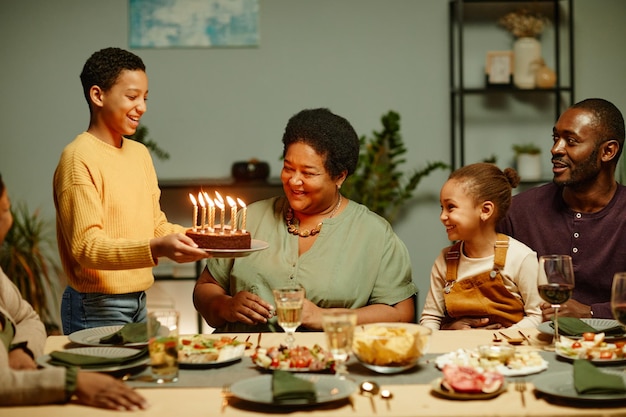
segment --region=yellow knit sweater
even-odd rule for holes
[[[152,270],[157,261],[152,256],[149,244],[151,238],[184,231],[184,227],[169,223],[160,208],[160,191],[151,157],[144,145],[132,140],[124,139],[122,147],[118,148],[105,143],[85,131],[76,137],[63,151],[55,173],[53,183],[56,212],[57,239],[61,260],[70,286],[80,292],[100,292],[110,294],[119,294],[147,290],[154,281]]]

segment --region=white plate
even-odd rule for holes
[[[102,343],[100,341],[101,338],[112,334],[121,329],[124,325],[117,325],[113,326],[104,326],[85,329],[71,333],[68,337],[70,341],[79,344],[89,346],[118,346],[118,345]],[[140,347],[147,346],[148,342],[129,343],[124,344],[125,347]]]
[[[268,243],[260,240],[252,239],[251,242],[251,249],[205,249],[206,252],[210,254],[214,258],[235,258],[244,257],[249,255],[255,252],[263,250],[269,247]]]
[[[596,329],[597,329],[599,333],[603,329],[611,328],[620,324],[618,321],[610,319],[604,319],[582,318],[581,320]],[[554,330],[551,326],[551,321],[546,321],[537,326],[538,331],[545,334],[554,335]],[[605,335],[605,341],[609,341],[613,340],[622,339],[626,337],[626,333],[621,335]],[[581,339],[581,336],[572,336],[562,335],[569,338],[574,339]]]
[[[510,368],[503,364],[495,367],[494,370],[507,377],[530,375],[544,371],[548,368],[548,362],[542,359],[541,364],[533,366],[528,366],[516,369]],[[459,354],[459,350],[438,356],[435,360],[436,364],[439,369],[443,369],[444,366],[449,363],[454,363],[458,365],[469,366],[474,366],[469,363],[469,355],[472,354],[478,355],[478,352],[470,351],[465,352],[468,356],[467,363],[460,362],[460,360],[454,358]]]
[[[324,375],[313,375],[297,374],[297,377],[313,382],[315,385],[317,400],[311,403],[303,399],[277,402],[273,402],[272,385],[272,375],[263,375],[236,382],[230,387],[230,392],[237,398],[247,401],[262,404],[270,404],[276,406],[308,406],[321,404],[346,399],[356,391],[356,387],[354,383],[348,380],[340,379],[334,376]]]
[[[610,401],[622,401],[626,400],[626,393],[616,394],[579,394],[574,387],[573,376],[572,370],[562,372],[550,373],[536,377],[532,382],[536,390],[542,393],[550,395],[555,397],[571,399],[579,401],[597,401],[601,402]],[[626,384],[626,374],[622,371],[607,371],[607,373],[617,374],[624,378]]]
[[[444,389],[441,385],[443,378],[437,378],[431,383],[431,387],[432,391],[445,397],[450,399],[463,400],[481,400],[493,398],[499,395],[507,390],[507,384],[505,380],[500,388],[500,389],[494,392],[490,393],[463,393]]]
[[[591,362],[597,365],[605,365],[609,366],[614,365],[620,365],[626,363],[626,358],[606,359],[593,358],[591,359],[587,359]],[[572,357],[567,355],[560,351],[556,350],[556,354],[560,357],[571,362],[572,362],[576,359],[580,359],[577,357]]]
[[[103,357],[114,358],[122,358],[132,356],[138,353],[138,350],[129,348],[117,347],[81,347],[79,348],[72,348],[64,350],[65,352],[77,354]],[[147,356],[125,364],[111,366],[93,367],[83,370],[90,372],[112,372],[122,370],[126,370],[149,364],[149,356]],[[50,355],[41,355],[36,360],[37,364],[43,367],[52,367],[53,365],[48,362],[52,359]]]
[[[179,366],[182,368],[202,368],[219,367],[239,361],[244,356],[246,345],[242,343],[236,346],[229,346],[219,349],[219,356],[217,360],[213,361],[209,361],[203,360],[203,354],[193,354],[188,357],[179,357]]]

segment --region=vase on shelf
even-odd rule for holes
[[[546,65],[543,59],[541,59],[535,73],[535,77],[536,87],[541,88],[553,88],[556,84],[556,73],[550,68]]]
[[[536,80],[535,71],[541,57],[541,44],[535,37],[521,37],[516,39],[513,46],[514,64],[513,82],[516,87],[522,89],[530,89],[535,88]]]
[[[536,181],[541,179],[541,154],[518,154],[516,161],[516,166],[518,174],[522,181]]]

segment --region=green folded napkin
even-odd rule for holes
[[[51,358],[49,362],[51,365],[68,367],[73,366],[77,366],[83,369],[94,369],[104,367],[115,366],[127,364],[148,356],[148,349],[146,348],[137,351],[137,353],[129,356],[121,357],[104,357],[74,353],[69,351],[54,351],[49,354]]]
[[[624,328],[620,325],[602,329],[603,328],[597,329],[591,326],[580,319],[572,317],[558,317],[559,334],[567,336],[582,336],[582,334],[586,332],[597,333],[603,332],[607,335],[619,335],[624,334]],[[554,323],[553,320],[550,324],[553,329],[554,327]]]
[[[129,323],[124,325],[121,329],[109,335],[100,338],[100,343],[106,344],[121,345],[129,343],[143,343],[148,341],[147,334],[147,323]]]
[[[618,374],[610,374],[601,371],[593,365],[590,361],[583,359],[578,359],[574,361],[574,384],[576,391],[580,394],[617,394],[626,393],[626,386],[623,377]]]
[[[316,394],[315,385],[309,381],[298,377],[291,372],[279,370],[274,370],[272,378],[272,386],[273,400],[276,402],[280,402],[292,400],[298,400],[302,399],[311,403],[316,401]]]

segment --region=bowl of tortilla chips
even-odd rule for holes
[[[366,367],[376,372],[386,374],[402,372],[417,365],[418,359],[426,353],[430,340],[432,330],[421,325],[409,323],[373,323],[355,328],[353,343],[353,352],[359,362]]]

